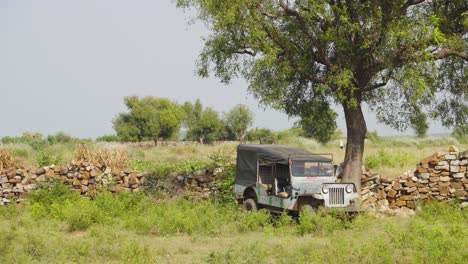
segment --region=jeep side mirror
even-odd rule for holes
[[[336,170],[337,172],[338,165],[334,164],[336,165],[333,165],[334,169],[334,173],[336,176]]]

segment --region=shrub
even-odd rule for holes
[[[51,165],[55,165],[60,164],[63,160],[63,159],[60,153],[54,153],[50,151],[45,150],[40,152],[39,152],[36,157],[36,165],[39,167],[47,166]]]
[[[99,142],[121,142],[121,138],[119,136],[115,135],[106,135],[96,138],[96,141]]]
[[[75,152],[75,158],[78,160],[82,160],[98,164],[104,165],[108,167],[121,168],[127,168],[129,165],[128,153],[125,149],[117,148],[95,148],[91,147],[87,144],[79,144]]]
[[[15,161],[13,158],[13,157],[9,151],[2,149],[0,149],[0,170],[6,169],[7,168],[12,167],[15,165]]]
[[[62,132],[59,132],[54,135],[49,135],[47,136],[47,140],[49,144],[68,143],[70,143],[76,140],[76,139]]]
[[[392,152],[380,150],[376,153],[370,155],[365,158],[365,165],[370,169],[378,169],[384,167],[389,167],[396,168],[394,167],[402,168],[406,167],[411,164],[416,162],[416,158],[413,154],[406,152],[399,151],[397,152]]]

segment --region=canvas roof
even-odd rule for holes
[[[324,161],[332,162],[332,159],[297,148],[279,145],[268,145],[246,144],[240,144],[237,149],[237,160],[236,183],[246,186],[252,185],[256,183],[257,171],[257,159],[263,159],[271,161],[275,163],[284,164],[288,164],[290,158],[297,160]]]

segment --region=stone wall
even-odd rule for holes
[[[38,168],[29,166],[17,166],[8,168],[0,172],[0,205],[8,204],[15,201],[17,202],[27,198],[31,191],[37,188],[40,184],[56,180],[60,181],[69,186],[74,191],[86,196],[94,196],[96,192],[106,190],[114,192],[130,191],[135,192],[139,191],[141,185],[145,180],[144,175],[140,173],[127,168],[123,169],[106,167],[99,164],[94,164],[84,161],[72,161],[68,166],[50,166]]]
[[[372,175],[367,172],[363,172],[362,183],[362,204],[363,208],[369,210],[386,211],[390,209],[404,208],[415,209],[417,202],[433,200],[443,202],[458,199],[464,202],[468,202],[468,180],[467,176],[468,160],[468,151],[459,152],[457,148],[453,146],[446,152],[437,152],[418,163],[415,171],[408,171],[399,177],[391,180],[383,178],[378,175]]]

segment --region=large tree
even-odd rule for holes
[[[185,117],[184,111],[175,103],[165,98],[145,97],[141,99],[135,96],[125,97],[125,105],[129,108],[129,113],[120,113],[113,122],[117,135],[124,141],[138,141],[153,140],[156,146],[159,139],[169,139],[177,134]]]
[[[343,108],[347,129],[347,141],[344,165],[344,180],[353,182],[360,188],[360,177],[365,135],[367,130],[362,108],[366,104],[375,111],[379,120],[396,128],[405,129],[410,125],[414,113],[430,114],[431,118],[440,118],[445,126],[458,126],[467,122],[468,110],[467,65],[467,0],[290,0],[178,0],[178,7],[197,9],[197,18],[206,23],[210,33],[205,40],[205,45],[200,55],[198,73],[204,77],[212,72],[225,83],[238,76],[244,77],[249,83],[249,90],[263,103],[283,110],[291,116],[316,116],[312,119],[332,118],[330,106],[337,104]],[[319,112],[308,111],[312,102],[318,102],[325,104],[326,110]]]
[[[243,105],[238,105],[233,108],[226,114],[225,119],[226,125],[229,132],[234,135],[236,140],[243,142],[245,138],[248,129],[253,123],[253,114],[251,110],[247,106]]]

